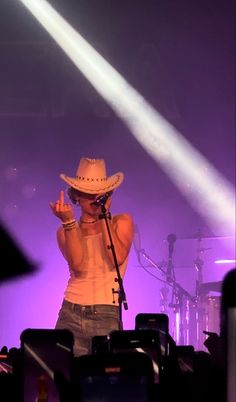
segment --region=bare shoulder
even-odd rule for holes
[[[134,228],[133,219],[131,215],[127,213],[122,213],[124,214],[121,214],[113,216],[112,220],[113,226],[116,231],[120,233],[126,233],[127,235],[130,234],[130,236],[134,236],[133,235]]]
[[[113,222],[116,223],[123,223],[121,222],[125,223],[126,222],[128,224],[133,224],[133,219],[131,215],[127,213],[121,213],[123,214],[114,215],[112,218]]]
[[[113,228],[116,233],[118,238],[122,241],[123,245],[125,245],[127,249],[125,250],[129,250],[132,243],[133,238],[134,234],[134,229],[133,220],[131,215],[127,213],[117,215],[112,218]]]

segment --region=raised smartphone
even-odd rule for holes
[[[109,336],[109,347],[111,353],[124,352],[137,352],[147,354],[151,358],[153,366],[154,383],[159,383],[159,377],[161,361],[160,340],[158,331],[150,329],[146,330],[120,330],[112,331]]]
[[[74,359],[74,366],[72,375],[73,395],[75,401],[86,402],[152,402],[152,393],[153,379],[152,362],[148,355],[135,352],[128,352],[124,353],[116,353],[93,355],[85,355]]]
[[[169,320],[167,315],[163,313],[140,313],[136,315],[135,320],[135,328],[136,330],[140,330],[151,329],[159,331],[160,345],[162,359],[163,360],[167,357],[168,353],[168,342],[169,324]]]
[[[36,402],[40,401],[60,402],[62,399],[62,393],[66,390],[62,388],[70,384],[73,353],[73,336],[71,332],[67,330],[43,329],[27,329],[22,332],[20,339],[21,341],[22,367],[22,394],[24,402]]]

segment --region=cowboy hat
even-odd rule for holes
[[[102,194],[106,192],[111,191],[118,187],[122,182],[124,178],[124,173],[120,172],[108,177],[106,175],[106,167],[104,159],[99,159],[81,158],[76,172],[76,177],[70,177],[61,172],[60,178],[64,181],[71,187],[79,191],[89,194]]]

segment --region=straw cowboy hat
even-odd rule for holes
[[[106,176],[106,167],[104,159],[99,159],[81,158],[79,165],[76,172],[76,177],[70,177],[61,172],[60,178],[64,181],[71,187],[79,191],[90,194],[102,194],[113,190],[119,186],[122,182],[124,178],[124,174],[122,172],[118,172],[111,176]]]

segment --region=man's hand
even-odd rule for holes
[[[61,221],[65,223],[66,222],[71,221],[75,219],[74,215],[74,211],[72,205],[68,203],[64,203],[64,191],[60,191],[59,195],[59,199],[55,202],[56,203],[50,202],[50,207],[55,216],[58,217]]]

